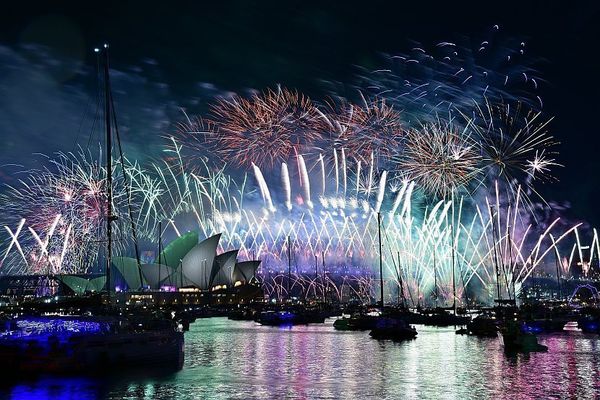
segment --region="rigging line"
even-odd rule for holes
[[[131,226],[137,263],[140,277],[140,282],[143,282],[142,276],[140,256],[135,222],[133,216],[133,212],[131,202],[132,199],[131,194],[131,189],[128,180],[127,171],[123,154],[116,114],[114,105],[114,101],[111,90],[108,95],[112,112],[112,122],[115,128],[115,132],[117,140],[121,166],[123,174],[124,185],[126,190],[128,210]]]
[[[468,307],[469,301],[467,286],[466,282],[465,281],[464,273],[462,272],[462,268],[460,268],[460,265],[464,265],[464,261],[459,264],[459,272],[459,273],[461,276],[461,278],[463,286],[464,293],[466,305],[466,307]]]
[[[395,258],[392,250],[390,244],[389,246],[389,241],[387,233],[388,232],[384,230],[384,232],[385,238],[388,244],[388,252],[389,250],[391,260],[397,275],[398,283],[400,290],[402,290],[400,285],[401,279],[402,281],[401,277],[400,264],[396,265]],[[383,221],[382,224],[383,226]]]
[[[100,74],[100,56],[98,53],[96,60],[96,81],[97,85],[96,90],[96,109],[95,113],[90,129],[90,133],[86,147],[86,151],[88,151],[94,134],[97,123],[99,120],[100,111],[102,106],[102,88]]]
[[[81,134],[83,127],[84,121],[85,121],[91,106],[93,98],[93,96],[89,95],[91,96],[88,96],[86,104],[83,110],[83,114],[81,117],[79,125],[75,139],[73,144],[72,151],[73,153],[79,141],[79,138]],[[90,136],[92,134],[91,130],[90,132]],[[97,103],[97,99],[96,97],[96,101]],[[96,109],[97,111],[97,106]]]
[[[391,259],[395,269],[398,271],[398,276],[400,280],[402,272],[400,265],[396,267],[394,255],[391,249],[391,247],[389,237],[387,233],[387,230],[384,229],[384,231],[385,239],[388,244],[388,250],[390,253]],[[410,287],[408,283],[406,284],[407,290],[411,299],[411,302],[414,306],[415,304]],[[407,274],[405,274],[405,278],[408,278]],[[382,225],[384,225],[384,223],[382,220]],[[408,282],[408,279],[405,281]]]

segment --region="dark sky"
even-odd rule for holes
[[[178,106],[202,109],[202,100],[214,89],[239,92],[251,88],[262,88],[279,83],[322,97],[322,80],[348,81],[356,72],[356,65],[375,66],[382,52],[394,53],[407,51],[411,40],[434,43],[460,35],[477,36],[494,24],[500,25],[504,31],[527,40],[530,52],[542,59],[541,74],[549,83],[542,92],[546,113],[557,116],[551,126],[553,134],[562,142],[560,160],[566,167],[556,171],[560,181],[542,189],[548,198],[571,202],[570,217],[600,226],[600,207],[596,206],[600,192],[600,178],[596,166],[600,141],[597,119],[600,110],[599,5],[595,2],[517,1],[465,3],[461,2],[347,1],[311,3],[304,1],[257,1],[240,0],[215,2],[133,1],[105,2],[12,1],[2,5],[0,17],[0,74],[0,136],[6,145],[0,151],[0,164],[14,162],[36,151],[45,152],[57,150],[80,132],[78,121],[85,110],[87,84],[80,71],[95,64],[91,48],[106,40],[111,43],[113,66],[122,72],[121,87],[136,87],[135,95],[128,96],[127,103],[142,104],[142,114],[123,111],[123,119],[146,119],[138,150],[141,154],[149,150],[145,146],[167,129]],[[72,65],[44,63],[43,57],[54,60],[66,57],[80,61]],[[49,72],[42,77],[22,70],[41,68]],[[47,53],[26,47],[26,43],[39,43]],[[139,130],[140,121],[130,121],[130,130]]]

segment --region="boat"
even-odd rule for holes
[[[417,332],[415,328],[411,326],[401,319],[385,317],[381,317],[377,319],[375,326],[371,331],[369,335],[374,339],[399,341],[413,339],[417,336]]]
[[[522,324],[517,321],[506,321],[501,329],[502,336],[505,352],[510,354],[515,353],[544,352],[548,350],[547,346],[539,344],[536,336],[532,333],[523,330]]]
[[[27,316],[22,310],[17,317],[4,321],[0,334],[0,359],[15,373],[80,373],[113,371],[125,368],[140,369],[155,366],[171,369],[182,369],[184,354],[183,348],[184,338],[182,330],[173,319],[161,314],[146,314],[141,309],[131,313],[125,308],[119,308],[111,295],[112,287],[111,273],[112,255],[112,225],[117,219],[112,210],[113,140],[113,127],[119,147],[122,168],[125,168],[116,121],[110,82],[108,44],[96,50],[103,65],[104,89],[104,113],[106,136],[106,273],[105,293],[82,299],[76,298],[69,308],[60,307],[63,301],[50,304],[54,309],[43,312],[52,316],[35,316],[37,306],[32,308]],[[135,232],[135,226],[132,221],[132,234],[136,248],[136,256],[139,267],[140,261]],[[60,315],[65,310],[79,315]]]
[[[385,307],[384,302],[383,267],[383,252],[381,240],[381,214],[378,213],[379,262],[380,290],[380,299],[377,311],[366,309],[359,310],[350,316],[337,319],[334,323],[334,329],[339,330],[367,330],[371,331],[371,336],[376,337],[390,335],[395,335],[399,338],[405,334],[414,338],[416,335],[416,330],[408,325],[407,320],[415,314],[403,307],[394,309],[395,308]],[[402,328],[407,331],[402,333]]]
[[[577,324],[578,328],[582,330],[582,332],[587,333],[596,333],[596,334],[600,333],[600,320],[597,316],[589,315],[584,315],[577,319]]]
[[[5,328],[0,333],[0,357],[6,365],[10,365],[11,373],[17,374],[78,373],[94,373],[107,371],[111,368],[143,368],[157,367],[177,370],[182,368],[184,356],[182,330],[169,321],[162,318],[133,321],[123,317],[99,316],[49,316],[47,317],[19,317],[5,324]]]
[[[426,325],[442,327],[453,326],[461,326],[465,325],[470,322],[470,317],[453,314],[442,308],[438,307],[437,308],[428,310],[423,310],[419,319],[420,323]]]
[[[256,319],[257,313],[257,309],[250,307],[243,307],[233,310],[229,311],[228,316],[227,314],[228,319],[232,320],[245,321],[252,321]]]
[[[421,314],[413,312],[406,308],[397,308],[387,307],[382,311],[371,309],[359,309],[349,315],[336,319],[333,326],[337,330],[372,330],[380,319],[384,318],[397,320],[401,320],[409,324],[422,324],[424,320],[424,316]]]
[[[349,316],[336,319],[333,325],[335,330],[347,331],[370,330],[374,329],[376,327],[377,321],[382,317],[378,314],[372,313],[356,313]]]
[[[262,325],[271,326],[289,326],[301,324],[304,324],[305,322],[300,316],[299,314],[291,311],[283,310],[279,311],[270,310],[259,313],[254,320]]]
[[[524,321],[524,329],[527,331],[535,334],[540,333],[550,333],[561,332],[568,321],[563,319],[556,319],[546,318],[544,319],[540,319],[528,320]]]
[[[498,327],[496,319],[488,315],[480,315],[468,322],[465,329],[467,334],[480,337],[497,337],[498,333]]]
[[[348,330],[352,330],[350,326],[350,319],[346,317],[342,317],[335,320],[333,326],[335,330],[345,331]]]
[[[570,310],[559,305],[536,302],[536,303],[523,305],[519,310],[519,318],[524,321],[524,329],[533,333],[549,333],[560,332],[571,318],[569,314]]]
[[[302,307],[284,307],[286,308],[271,310],[266,310],[258,313],[254,320],[261,325],[272,326],[282,326],[305,325],[315,323],[324,323],[327,316],[326,314],[317,309],[310,309]]]

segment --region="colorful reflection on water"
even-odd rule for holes
[[[79,378],[48,378],[26,382],[0,390],[0,398],[23,399],[203,399],[263,399],[286,398],[317,399],[350,398],[457,398],[593,398],[600,393],[600,340],[598,336],[572,332],[539,336],[541,342],[549,347],[549,352],[506,357],[499,339],[481,339],[454,334],[454,329],[417,326],[419,334],[416,340],[397,344],[371,340],[366,332],[335,332],[330,319],[325,325],[302,326],[282,329],[260,326],[252,322],[230,321],[224,318],[197,320],[186,334],[186,362],[183,371],[162,375],[140,375],[109,379]]]

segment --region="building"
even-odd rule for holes
[[[128,257],[113,257],[113,270],[111,286],[115,290],[117,300],[133,304],[239,304],[263,297],[262,291],[256,280],[256,272],[261,261],[237,261],[238,250],[232,250],[217,255],[220,233],[199,242],[197,232],[189,232],[170,243],[152,262],[139,265],[135,259]],[[60,281],[76,295],[91,291],[100,291],[105,285],[104,277],[87,280],[81,277],[71,276],[60,276]]]

